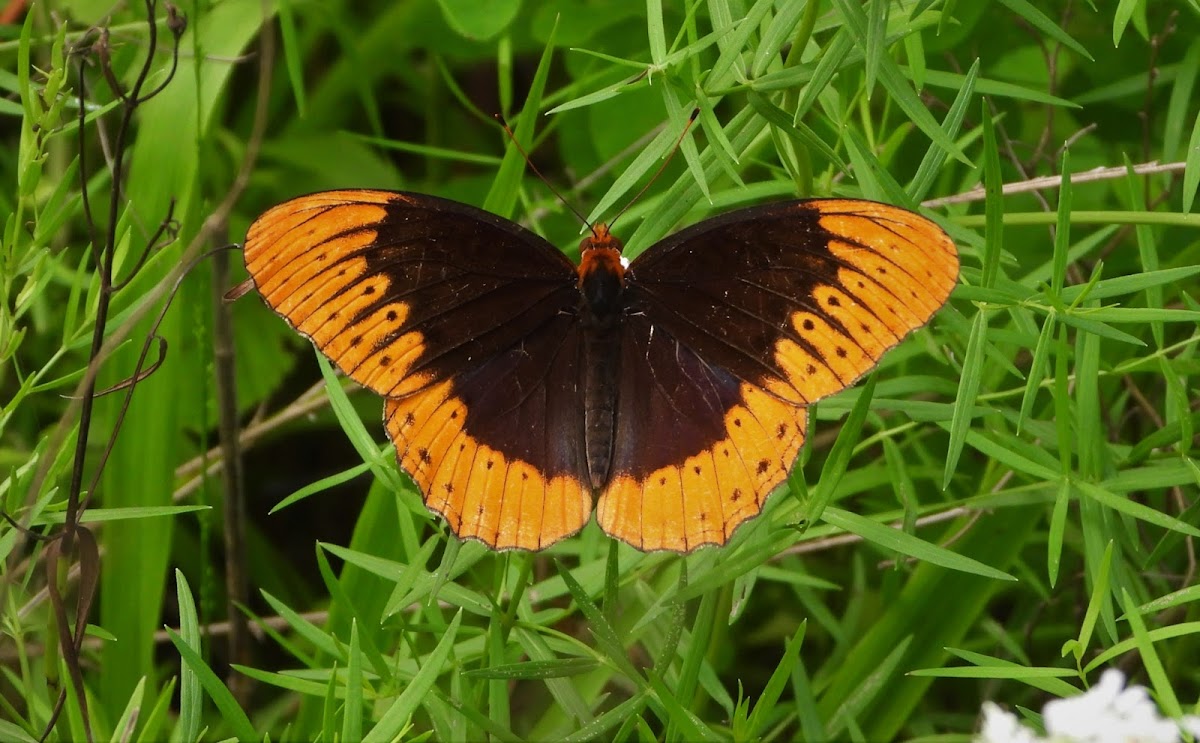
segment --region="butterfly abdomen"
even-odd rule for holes
[[[621,322],[624,304],[624,269],[620,261],[621,243],[609,233],[605,225],[599,225],[581,245],[581,262],[578,270],[580,297],[580,326],[584,337],[582,367],[585,420],[584,442],[590,483],[594,491],[598,491],[608,482],[613,455],[619,374],[620,370]]]
[[[620,324],[601,330],[585,331],[582,362],[584,403],[585,449],[590,484],[594,491],[599,491],[609,479],[614,448],[615,423],[620,365]]]

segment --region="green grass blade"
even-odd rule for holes
[[[886,33],[887,29],[887,20],[890,3],[877,1],[867,4],[867,34],[865,38],[864,57],[865,90],[868,99],[874,89],[880,63],[880,59],[887,47]]]
[[[436,647],[422,662],[416,674],[402,692],[391,703],[373,727],[363,738],[363,743],[387,743],[403,733],[416,710],[424,701],[440,674],[447,668],[462,618],[461,608],[446,628]]]
[[[296,105],[296,110],[299,117],[305,117],[307,108],[307,98],[303,75],[303,53],[298,36],[293,9],[292,0],[280,0],[277,5],[279,18],[280,39],[289,83]]]
[[[823,520],[836,527],[857,535],[886,549],[943,567],[992,579],[1016,581],[1015,577],[965,556],[956,553],[865,517],[829,505],[824,511]]]
[[[1014,674],[1012,678],[1027,684],[1032,687],[1060,697],[1073,695],[1079,693],[1078,688],[1063,680],[1055,673],[1039,671],[1031,675]],[[954,648],[948,648],[951,655],[961,658],[976,666],[987,667],[1030,668],[1030,666],[1008,660],[970,651]],[[923,671],[919,670],[911,672],[914,676],[925,675]],[[1070,675],[1077,676],[1077,671],[1069,671]]]
[[[130,739],[132,733],[138,722],[137,715],[142,706],[145,688],[144,678],[138,685],[131,696],[127,705],[113,727],[110,743],[122,743]]]
[[[295,632],[318,648],[322,652],[333,658],[342,658],[342,651],[338,644],[324,632],[267,591],[261,591],[262,596],[272,608]]]
[[[224,722],[239,740],[246,741],[260,740],[260,736],[225,684],[186,641],[168,627],[166,633],[178,652],[184,664],[195,673],[200,684],[214,703]]]
[[[1047,16],[1026,0],[1000,0],[1000,2],[1022,18],[1035,28],[1089,60],[1093,59],[1085,48],[1064,31]]]
[[[1046,375],[1050,349],[1053,342],[1056,325],[1056,314],[1048,314],[1043,323],[1033,355],[1027,375],[1025,388],[1022,398],[1016,432],[1020,433],[1025,424],[1030,418],[1033,406],[1038,392]]]
[[[1088,648],[1097,621],[1104,606],[1108,602],[1110,570],[1112,563],[1112,550],[1113,544],[1111,540],[1105,547],[1098,571],[1095,575],[1088,606],[1083,622],[1081,623],[1078,637],[1063,644],[1062,653],[1064,657],[1069,653],[1074,654],[1077,665],[1081,664],[1082,659]]]
[[[857,718],[865,713],[867,708],[885,684],[897,671],[912,641],[912,637],[906,637],[900,641],[862,682],[829,716],[825,732],[830,740],[839,738],[846,726],[852,724]]]
[[[645,706],[650,690],[645,690],[636,694],[629,699],[614,707],[583,726],[573,733],[563,737],[564,743],[582,743],[599,739],[608,731],[638,714]]]
[[[1060,484],[1051,516],[1047,542],[1047,573],[1051,587],[1056,586],[1061,559],[1066,521],[1070,499],[1070,483],[1069,479],[1064,478]]]
[[[1113,47],[1119,47],[1122,36],[1129,21],[1139,6],[1142,5],[1142,0],[1119,0],[1113,22]]]
[[[371,470],[376,461],[382,461],[382,456],[378,456],[373,462],[364,462],[351,468],[322,479],[312,482],[287,496],[272,507],[268,513],[272,515],[315,494],[321,493],[351,481]]]
[[[859,397],[841,429],[822,470],[817,486],[814,490],[804,518],[810,526],[822,520],[824,510],[832,502],[838,483],[845,474],[854,451],[862,436],[862,428],[868,412],[876,384],[876,377],[871,375],[861,389]]]
[[[1068,109],[1076,109],[1081,108],[1075,102],[1049,94],[1044,90],[980,76],[973,81],[974,92],[980,95],[986,95],[993,98],[1006,98],[1045,104],[1051,106]],[[968,79],[964,74],[938,70],[926,70],[925,81],[927,87],[959,91],[968,83]],[[901,71],[910,72],[907,68],[900,66]]]
[[[942,123],[942,128],[947,138],[953,139],[958,136],[976,88],[981,62],[977,58],[957,88],[958,92]],[[919,203],[924,200],[949,154],[935,143],[931,143],[926,152],[907,190],[910,201]]]
[[[1122,603],[1141,659],[1159,704],[1167,717],[1178,720],[1184,713],[1167,673],[1141,616],[1136,610],[1136,604],[1127,590],[1122,589]]]
[[[803,90],[793,117],[793,121],[799,121],[805,117],[809,110],[816,102],[818,97],[827,87],[843,64],[853,47],[853,37],[848,28],[843,28],[827,44],[807,84]]]
[[[718,735],[681,704],[674,692],[670,689],[651,671],[649,675],[649,687],[655,691],[657,700],[663,705],[670,723],[671,729],[677,730],[681,736],[677,739],[691,741],[704,741],[715,743],[722,741],[722,737]]]
[[[1082,494],[1109,508],[1149,523],[1194,537],[1200,537],[1200,530],[1169,515],[1149,506],[1113,493],[1101,486],[1079,480],[1073,484]]]
[[[495,666],[467,671],[464,676],[471,678],[506,680],[519,680],[565,678],[589,673],[599,667],[599,662],[592,658],[563,658],[540,661],[531,661]]]
[[[762,693],[754,703],[754,707],[748,718],[748,737],[753,738],[765,732],[768,717],[778,701],[793,670],[799,662],[799,655],[807,627],[807,621],[802,621],[793,635],[788,641],[780,660],[763,689]]]
[[[362,735],[362,712],[364,703],[363,692],[362,662],[360,648],[357,621],[351,623],[351,632],[346,671],[345,693],[341,731],[342,740],[347,741],[361,740]]]
[[[630,662],[621,639],[616,630],[607,620],[588,594],[563,564],[557,563],[558,571],[571,595],[588,621],[589,629],[597,641],[599,650],[606,656],[609,662],[627,676],[629,680],[641,685],[645,680]]]
[[[950,441],[946,456],[942,480],[943,489],[948,488],[957,469],[959,459],[968,434],[981,381],[984,350],[987,342],[988,326],[986,313],[980,310],[972,321],[970,334],[950,427]]]
[[[1083,669],[1085,674],[1113,663],[1116,659],[1139,649],[1139,641],[1136,636],[1115,643],[1093,657]],[[1200,622],[1183,622],[1148,631],[1144,638],[1151,643],[1155,643],[1181,637],[1190,638],[1200,634]]]
[[[649,47],[651,61],[656,65],[661,66],[664,62],[667,55],[667,44],[664,25],[662,4],[661,0],[646,0],[646,16]]]
[[[506,151],[491,188],[482,206],[485,210],[506,217],[511,216],[515,208],[525,165],[524,157],[515,145],[511,144]],[[513,130],[513,139],[527,149],[533,140],[535,123],[538,119],[546,84],[550,71],[557,25],[557,21],[544,49],[529,88],[523,109]]]
[[[354,631],[362,621],[362,617],[358,615],[357,607],[350,601],[337,577],[334,573],[319,541],[315,550],[319,571],[329,593],[331,601],[337,605],[345,607],[350,617],[352,633],[356,634],[362,651],[376,673],[382,679],[391,680],[391,672],[389,664],[379,649],[375,640],[375,627],[366,626],[361,634]],[[346,665],[351,661],[343,655]]]
[[[197,740],[199,736],[203,710],[203,700],[200,681],[195,670],[185,664],[180,669],[180,703],[179,722],[182,738],[187,741]],[[176,598],[179,609],[180,631],[180,640],[198,654],[201,650],[201,642],[198,618],[190,587],[182,571],[177,569],[175,573],[176,583]]]
[[[1200,114],[1197,114],[1188,143],[1184,179],[1182,191],[1182,207],[1184,212],[1192,212],[1197,191],[1200,186]]]
[[[982,123],[985,161],[983,169],[984,183],[986,192],[985,211],[985,233],[982,284],[984,288],[993,288],[998,282],[999,267],[1003,243],[1003,233],[1005,222],[1002,188],[1002,176],[996,134],[989,107],[985,101],[982,107]]]

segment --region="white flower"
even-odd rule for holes
[[[975,739],[977,743],[1033,743],[1037,741],[1048,743],[1179,743],[1181,729],[1200,740],[1200,717],[1187,716],[1177,722],[1160,717],[1157,707],[1144,687],[1136,686],[1125,687],[1125,678],[1120,671],[1110,669],[1102,674],[1100,681],[1087,692],[1073,697],[1051,701],[1043,708],[1043,721],[1048,737],[1040,738],[1013,715],[988,702],[983,705],[984,720],[981,732]]]
[[[1176,743],[1179,739],[1179,729],[1174,722],[1160,717],[1157,708],[1144,687],[1136,686],[1124,688],[1125,680],[1121,671],[1111,669],[1104,672],[1099,683],[1086,693],[1070,698],[1051,701],[1043,709],[1043,719],[1049,738],[1090,743]]]
[[[991,702],[985,702],[982,709],[984,717],[982,728],[979,734],[975,739],[976,743],[1035,743],[1038,739],[1033,730],[1021,724],[1016,716],[1002,709],[997,705]]]

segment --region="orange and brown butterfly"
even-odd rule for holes
[[[869,201],[839,199],[795,201],[746,208],[700,222],[652,246],[625,267],[620,242],[601,224],[582,243],[578,267],[545,240],[510,221],[464,204],[415,193],[345,189],[303,196],[270,209],[251,225],[243,251],[248,274],[267,303],[354,380],[385,398],[385,423],[402,467],[418,486],[429,509],[443,517],[457,537],[478,539],[494,549],[542,549],[581,530],[594,510],[601,530],[640,549],[688,552],[703,545],[725,545],[737,527],[761,512],[766,497],[787,478],[805,439],[807,406],[852,384],[911,331],[925,324],[945,302],[958,278],[958,255],[952,240],[933,222],[907,210]]]

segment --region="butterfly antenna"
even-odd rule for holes
[[[514,145],[523,157],[527,165],[561,202],[565,206],[595,235],[596,231],[592,224],[562,195],[546,177],[541,174],[504,119],[498,112],[494,117],[501,125]]]
[[[668,155],[653,176],[633,198],[609,222],[610,231],[621,216],[635,203],[640,199],[665,170],[680,147],[683,139],[700,113],[699,108],[694,108],[688,121]]]

